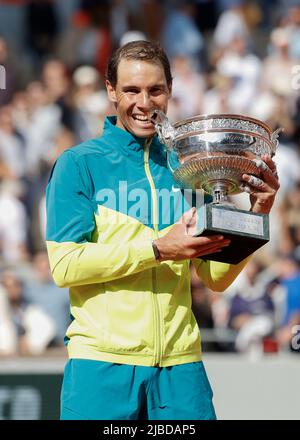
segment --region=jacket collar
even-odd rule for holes
[[[125,155],[130,156],[135,156],[139,160],[143,155],[145,144],[147,139],[135,136],[131,133],[116,126],[117,118],[116,116],[107,116],[104,121],[103,136],[105,140],[109,142],[112,147],[119,150],[121,149]],[[165,146],[158,140],[157,134],[152,139],[150,146],[151,150],[155,149],[156,154],[160,154],[164,155]]]

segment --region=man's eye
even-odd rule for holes
[[[151,92],[153,95],[157,95],[163,92],[163,90],[161,88],[157,87],[152,89],[151,88]]]
[[[138,89],[132,88],[128,89],[127,90],[126,88],[125,93],[134,94],[138,93]]]

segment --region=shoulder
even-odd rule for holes
[[[100,155],[103,159],[109,152],[108,144],[105,141],[104,137],[101,137],[89,140],[69,148],[64,151],[60,155],[56,160],[53,168],[59,169],[84,167],[88,164],[92,165],[96,158],[98,161]]]
[[[105,140],[104,136],[100,136],[100,137],[89,140],[74,146],[64,151],[59,158],[63,157],[66,158],[66,157],[77,161],[87,156],[92,155],[99,154],[103,154],[107,153],[107,144]]]

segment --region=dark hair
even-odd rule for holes
[[[127,43],[116,50],[109,61],[107,68],[106,75],[106,79],[110,82],[113,87],[115,87],[117,83],[117,74],[118,66],[122,58],[123,59],[127,59],[147,61],[159,63],[161,64],[164,70],[165,75],[168,86],[171,86],[172,82],[172,78],[170,64],[167,56],[165,52],[159,44],[142,40]]]

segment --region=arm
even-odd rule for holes
[[[206,286],[210,289],[214,291],[222,292],[228,288],[247,264],[251,258],[251,255],[236,265],[207,260],[205,261],[201,259],[193,259],[192,262],[195,268],[198,275]]]
[[[78,243],[67,242],[63,243],[47,242],[47,247],[52,275],[55,282],[59,287],[70,287],[80,285],[106,282],[127,276],[157,266],[152,247],[151,241],[143,245],[136,243],[117,244],[107,245],[99,243]]]
[[[87,173],[83,179],[84,168],[80,168],[74,157],[74,153],[67,151],[57,161],[52,171],[47,189],[46,199],[47,205],[47,229],[46,236],[48,253],[52,275],[57,285],[63,287],[105,282],[127,276],[158,265],[150,241],[143,244],[139,242],[105,244],[92,242],[92,235],[95,228],[95,210],[89,188]]]

